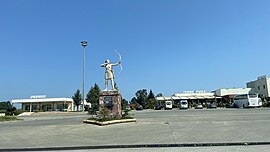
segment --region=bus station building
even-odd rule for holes
[[[74,111],[74,103],[72,98],[47,98],[44,96],[31,96],[30,99],[16,99],[11,101],[12,104],[22,104],[22,110],[25,111],[33,112],[44,111]]]
[[[171,96],[158,97],[155,99],[159,102],[164,102],[169,100],[174,102],[172,103],[175,104],[180,104],[178,103],[182,100],[187,100],[189,104],[189,105],[194,104],[205,104],[218,101],[221,101],[221,97],[217,96],[212,92],[207,92],[203,90],[198,90],[200,91],[195,90],[197,91],[183,91],[182,93],[178,93],[174,94]]]

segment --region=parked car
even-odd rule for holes
[[[155,105],[154,108],[154,110],[161,110],[162,107],[159,105]]]
[[[168,100],[169,101],[165,101],[165,110],[171,109],[170,110],[173,108],[172,104],[173,106],[172,101]]]
[[[216,104],[212,103],[213,104],[209,104],[207,108],[210,109],[216,109],[217,108]]]
[[[181,100],[179,103],[179,109],[188,109],[188,101],[186,100]]]
[[[128,106],[127,105],[126,110],[131,110],[130,106]]]
[[[203,108],[202,104],[197,104],[195,107],[195,109],[203,109]]]
[[[143,107],[140,105],[136,107],[136,110],[143,110]]]

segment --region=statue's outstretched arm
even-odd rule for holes
[[[116,66],[120,64],[120,62],[113,64],[110,65],[115,66]]]
[[[101,64],[101,67],[105,67],[106,66],[105,62],[104,64]]]

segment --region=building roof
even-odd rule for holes
[[[215,95],[220,96],[234,95],[243,94],[248,94],[253,90],[250,88],[221,88],[223,89],[219,89],[214,91],[215,93]]]
[[[11,100],[11,103],[32,103],[47,102],[73,102],[73,99],[71,98],[39,98],[37,99],[19,99]]]
[[[215,95],[209,96],[211,95],[196,95],[198,96],[194,95],[189,95],[187,96],[178,96],[162,97],[157,97],[156,99],[160,101],[169,100],[181,100],[194,99],[192,100],[199,99],[215,99],[220,98],[222,97],[213,96]]]
[[[186,97],[193,96],[197,97],[198,96],[214,96],[214,93],[210,92],[200,92],[202,93],[198,92],[200,93],[193,92],[189,93],[177,93],[172,96],[183,97],[183,96]]]

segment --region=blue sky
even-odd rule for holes
[[[88,43],[86,54],[86,93],[95,82],[104,89],[104,69],[99,66],[108,58],[113,62],[118,62],[118,55],[112,50],[116,49],[122,54],[123,66],[123,71],[119,74],[120,67],[115,67],[116,81],[124,98],[130,100],[137,90],[145,88],[153,90],[155,94],[160,92],[167,95],[187,90],[204,90],[211,91],[219,88],[244,87],[246,82],[254,80],[261,75],[270,75],[269,67],[270,47],[270,0],[264,0],[137,0],[21,0],[0,0],[0,51],[1,55],[0,66],[0,101],[22,98],[27,98],[32,95],[44,94],[48,97],[71,97],[78,88],[82,89],[82,47],[80,42],[87,39]]]

